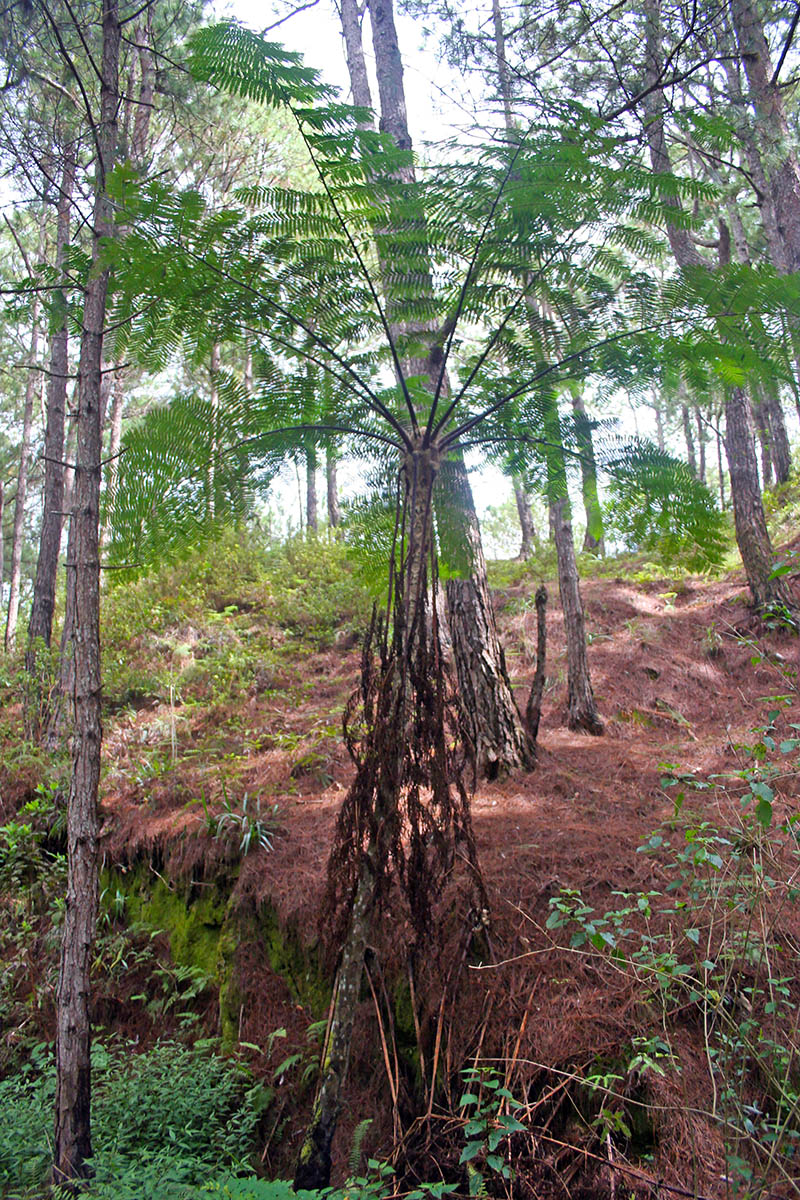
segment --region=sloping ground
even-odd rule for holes
[[[490,1066],[518,1100],[528,1132],[510,1142],[518,1196],[732,1195],[743,1175],[762,1121],[798,1125],[767,1064],[735,1047],[746,1011],[777,1044],[792,1044],[790,1004],[800,1001],[795,969],[800,927],[795,895],[762,880],[787,877],[793,839],[778,826],[796,810],[798,783],[788,745],[800,716],[797,640],[759,627],[745,605],[741,580],[633,583],[591,579],[584,585],[591,671],[607,734],[597,739],[565,730],[566,664],[560,609],[552,599],[548,618],[548,681],[535,772],[478,788],[472,816],[491,909],[490,921],[463,911],[464,881],[457,869],[439,904],[440,944],[420,950],[408,968],[402,908],[384,914],[358,1019],[347,1103],[337,1147],[337,1168],[343,1172],[357,1122],[373,1117],[366,1143],[371,1152],[394,1152],[409,1180],[456,1175],[464,1142],[463,1067]],[[359,675],[359,649],[345,642],[295,659],[288,645],[279,669],[212,711],[170,701],[125,712],[107,729],[103,840],[109,894],[122,892],[134,914],[168,931],[177,960],[203,965],[218,978],[222,1034],[249,1045],[254,1069],[270,1078],[276,1094],[264,1132],[263,1169],[271,1175],[290,1172],[313,1094],[315,1061],[329,997],[330,968],[320,913],[334,822],[353,771],[338,735],[341,710]],[[535,616],[530,583],[509,588],[497,601],[510,670],[521,700],[534,668]],[[771,1164],[766,1135],[760,1162],[774,1197],[799,1194],[800,1174],[787,1158]],[[135,980],[102,1015],[107,1022],[143,1032]],[[770,927],[768,972],[756,953],[760,940],[746,931],[759,921]],[[773,822],[752,817],[765,779],[773,794]],[[740,1098],[721,1096],[723,1067],[729,1058]],[[737,1105],[749,1104],[756,1134],[741,1137]],[[786,991],[769,1014],[767,974]],[[484,1148],[473,1160],[497,1190]],[[637,849],[658,830],[664,841],[645,855]],[[256,845],[261,832],[272,837],[271,851]],[[722,938],[738,930],[737,953]]]

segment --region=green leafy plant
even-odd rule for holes
[[[208,1044],[198,1044],[192,1049],[165,1041],[145,1053],[135,1054],[130,1046],[107,1047],[97,1044],[93,1050],[94,1092],[94,1177],[85,1194],[93,1200],[173,1200],[221,1173],[246,1171],[261,1107],[262,1090],[238,1062],[215,1055]],[[41,1187],[50,1167],[50,1138],[55,1079],[50,1048],[41,1045],[23,1070],[0,1081],[0,1104],[5,1117],[0,1127],[0,1190],[7,1194]]]
[[[636,893],[616,893],[624,903],[613,909],[598,912],[576,889],[564,889],[551,900],[547,928],[567,931],[572,949],[611,957],[616,970],[628,974],[642,1001],[665,1029],[690,1007],[700,1014],[711,1095],[710,1118],[719,1124],[725,1141],[729,1176],[743,1194],[760,1195],[772,1172],[787,1179],[800,1148],[797,1121],[800,1099],[797,1082],[797,1007],[793,989],[795,980],[782,929],[782,912],[800,898],[795,880],[800,861],[797,815],[777,818],[781,780],[796,771],[800,746],[797,723],[786,721],[782,708],[772,708],[750,744],[736,748],[741,757],[739,768],[707,779],[673,764],[662,764],[662,788],[676,790],[673,818],[645,840],[639,851],[655,858],[669,877],[665,888]],[[618,1068],[597,1073],[586,1082],[604,1095],[594,1126],[602,1136],[626,1135],[631,1126],[617,1097],[623,1077]],[[635,1041],[627,1071],[657,1073],[680,1069],[664,1036]],[[691,810],[687,799],[693,794],[714,796],[714,811],[727,814],[727,821],[703,818]]]
[[[238,838],[238,851],[243,856],[247,855],[251,849],[258,847],[267,852],[273,850],[273,841],[277,831],[278,804],[274,803],[262,809],[262,800],[260,796],[254,798],[245,792],[240,801],[234,801],[229,797],[223,784],[224,811],[216,818],[216,827],[214,837],[218,840],[232,842]]]
[[[514,1114],[524,1108],[503,1084],[493,1067],[467,1069],[462,1073],[467,1089],[459,1100],[460,1108],[472,1111],[463,1129],[467,1140],[459,1161],[468,1167],[470,1196],[485,1194],[486,1177],[497,1176],[509,1184],[512,1179],[509,1150],[509,1140],[513,1134],[525,1132],[526,1128]]]

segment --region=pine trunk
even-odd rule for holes
[[[521,545],[518,557],[520,561],[526,561],[533,556],[537,541],[536,531],[530,501],[525,489],[522,479],[518,476],[513,476],[512,480],[521,533]]]
[[[105,497],[104,522],[101,534],[101,546],[106,546],[111,536],[115,499],[119,475],[119,463],[126,384],[124,367],[119,363],[114,376],[109,427],[108,462],[108,470]]]
[[[22,554],[24,535],[24,523],[27,494],[34,402],[38,390],[39,378],[38,370],[40,305],[38,295],[33,302],[31,339],[25,391],[22,436],[14,511],[9,595],[5,637],[5,648],[7,652],[12,651],[15,646],[20,597]]]
[[[762,397],[757,391],[753,396],[751,402],[751,408],[760,447],[761,467],[762,488],[768,488],[773,482],[771,447],[771,433],[768,416]]]
[[[800,271],[800,165],[794,148],[781,90],[772,80],[773,75],[769,50],[760,16],[750,0],[731,0],[730,9],[739,49],[749,85],[750,96],[758,118],[758,130],[763,150],[763,159],[780,236],[785,252],[787,268],[791,271]]]
[[[604,727],[596,708],[588,664],[584,615],[567,498],[563,497],[551,502],[551,515],[557,555],[560,596],[564,618],[568,672],[568,726],[573,729],[582,729],[594,735],[603,734]]]
[[[770,579],[774,564],[774,555],[766,525],[759,482],[752,417],[748,396],[742,388],[731,388],[725,408],[726,422],[725,441],[731,481],[736,536],[748,583],[756,608],[762,612],[776,612],[796,619],[795,600],[783,578]]]
[[[453,537],[470,565],[470,578],[450,581],[447,588],[448,616],[460,687],[468,688],[461,701],[468,729],[473,731],[480,771],[495,773],[529,766],[533,761],[525,750],[527,738],[509,686],[490,601],[485,559],[468,475],[460,455],[451,461],[442,473],[463,508],[458,516],[455,505],[445,500],[453,522]],[[391,135],[398,147],[410,151],[412,144],[408,126],[402,64],[394,19],[392,0],[368,0],[380,104],[380,130]],[[348,0],[342,6],[342,24],[354,101],[362,107],[370,104],[358,9]],[[435,389],[439,371],[426,361],[414,359],[404,365],[406,375],[428,374],[431,390]],[[487,637],[480,650],[485,664],[477,680],[472,654],[478,638]],[[394,337],[409,333],[409,329],[392,322],[391,299],[387,304]],[[413,167],[403,168],[404,177],[413,178]],[[381,271],[385,274],[386,263],[381,262]]]
[[[741,388],[732,388],[725,405],[726,423],[726,442],[737,542],[755,606],[761,611],[775,609],[797,620],[794,600],[784,581],[768,579],[773,567],[772,552],[763,509],[754,442],[752,413],[747,395]],[[655,86],[648,103],[651,119],[647,128],[653,171],[668,172],[670,168],[663,127],[664,96],[660,89]],[[660,18],[658,0],[645,0],[647,80],[656,84],[663,64]],[[678,224],[668,226],[669,239],[679,269],[708,265],[693,245],[687,231]],[[730,234],[724,221],[719,219],[719,261],[722,266],[728,265],[730,254]],[[747,12],[752,13],[747,0],[732,0],[731,8],[735,24]],[[669,202],[680,211],[680,201],[674,196]],[[744,55],[743,38],[737,27],[737,35]]]
[[[315,447],[309,446],[306,452],[306,498],[307,534],[316,536],[318,532],[318,516],[317,477],[317,457]]]
[[[37,680],[37,643],[42,642],[49,647],[51,642],[59,555],[63,523],[64,493],[64,446],[68,360],[68,329],[66,301],[63,291],[57,290],[54,296],[54,310],[61,314],[51,335],[49,370],[47,378],[47,416],[44,449],[44,485],[43,512],[31,611],[29,620],[26,668],[33,681],[26,723],[37,741],[41,726],[42,689]],[[55,270],[59,272],[63,269],[65,250],[69,240],[72,195],[74,184],[75,162],[70,149],[63,165],[57,219]]]
[[[459,688],[459,706],[465,736],[474,750],[478,777],[492,779],[516,769],[531,769],[534,764],[534,754],[514,699],[499,638],[487,580],[486,566],[469,478],[461,456],[443,462],[439,475],[444,499],[437,509],[447,510],[451,521],[457,527],[452,533],[456,548],[467,547],[469,558],[461,578],[448,579],[446,585],[448,622]]]
[[[697,465],[692,426],[688,405],[684,403],[681,406],[681,412],[684,434],[687,450],[687,459],[690,471],[697,478]]]
[[[73,634],[75,661],[75,730],[67,820],[67,888],[56,1004],[56,1077],[54,1179],[58,1184],[87,1177],[91,1155],[90,982],[98,899],[97,848],[101,736],[101,695],[99,605],[99,504],[102,449],[101,416],[102,347],[109,271],[102,270],[90,275],[85,292],[78,384],[75,514],[71,524],[67,568],[75,577],[75,624]],[[92,252],[96,262],[101,240],[112,233],[112,209],[104,188],[115,156],[120,30],[117,0],[105,0],[102,19],[103,37],[97,175]]]
[[[592,431],[592,422],[587,414],[582,395],[574,395],[572,400],[574,414],[576,443],[580,457],[582,492],[586,522],[586,527],[583,545],[584,550],[601,556],[605,554],[603,517],[599,497],[597,470]]]
[[[705,484],[706,480],[707,465],[706,460],[706,437],[704,423],[699,408],[695,407],[694,412],[697,437],[698,459],[698,477],[701,482]]]
[[[341,515],[338,492],[337,469],[337,460],[334,450],[328,449],[326,456],[326,476],[328,521],[331,528],[336,529],[341,525]]]

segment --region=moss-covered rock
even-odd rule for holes
[[[329,982],[323,977],[316,948],[306,946],[297,932],[282,926],[276,912],[269,902],[256,906],[233,895],[234,877],[221,878],[205,883],[168,884],[145,864],[127,871],[104,871],[101,886],[111,895],[124,895],[128,920],[165,933],[169,938],[171,956],[175,964],[202,970],[218,987],[220,1030],[223,1044],[233,1045],[237,1040],[242,1006],[247,1003],[246,983],[242,980],[238,953],[241,946],[260,948],[274,973],[282,977],[295,1001],[310,1010],[315,1019],[323,1018],[329,1007],[331,991]]]

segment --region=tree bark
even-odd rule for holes
[[[525,723],[531,741],[536,744],[541,716],[541,710],[546,681],[546,610],[548,595],[545,586],[541,584],[535,595],[535,603],[537,619],[537,651],[534,677],[526,706]]]
[[[698,477],[701,482],[705,484],[707,467],[706,462],[706,443],[705,428],[702,416],[699,408],[694,406],[694,414],[697,439],[698,465]]]
[[[770,436],[770,455],[776,483],[779,485],[788,482],[791,472],[791,452],[784,415],[777,389],[773,384],[766,383],[763,388],[763,403],[766,411]]]
[[[5,514],[5,486],[4,481],[0,478],[0,606],[4,600],[5,549],[4,530],[3,526]]]
[[[8,605],[4,644],[7,652],[12,651],[15,646],[20,597],[22,553],[24,537],[24,523],[27,492],[34,403],[39,387],[39,366],[38,361],[40,332],[39,328],[40,304],[37,296],[32,305],[32,327],[24,402],[22,436],[14,511]]]
[[[560,591],[565,621],[568,667],[568,722],[571,728],[583,728],[595,734],[603,734],[604,728],[595,705],[587,659],[582,600],[570,519],[567,474],[557,400],[551,399],[544,421],[549,533],[556,546]],[[596,548],[602,547],[602,520],[597,492],[596,465],[588,421],[582,428],[583,443],[582,466],[586,462],[589,472],[583,476],[584,500],[588,498],[587,517],[587,535],[599,534]],[[515,133],[511,100],[511,81],[505,54],[505,41],[499,0],[493,0],[493,25],[498,81],[503,100],[506,130],[512,137]],[[529,310],[533,302],[532,297],[528,302]]]
[[[101,536],[101,547],[107,545],[111,535],[115,497],[119,476],[119,463],[125,396],[125,369],[118,365],[113,381],[109,427],[108,466],[105,499],[105,516]]]
[[[37,680],[37,643],[41,642],[50,647],[51,640],[59,555],[63,524],[64,494],[64,444],[68,363],[68,329],[66,297],[60,287],[53,296],[53,331],[51,335],[49,369],[47,380],[47,417],[44,448],[45,461],[43,511],[31,612],[29,620],[26,670],[32,678],[31,697],[28,707],[27,723],[34,739],[38,739],[45,714],[40,711],[43,699],[41,683]],[[74,147],[70,146],[66,152],[62,170],[57,217],[55,266],[58,273],[63,269],[65,252],[69,239],[71,210],[75,171]]]
[[[354,1020],[358,1006],[365,954],[371,933],[372,900],[368,871],[362,868],[337,974],[334,1003],[327,1040],[327,1047],[321,1067],[321,1082],[298,1158],[293,1185],[296,1191],[324,1189],[330,1184],[332,1142],[341,1112],[342,1094],[348,1073]]]
[[[557,555],[560,595],[564,618],[568,668],[568,726],[573,729],[582,729],[593,735],[601,735],[605,729],[596,708],[588,665],[584,616],[569,510],[569,498],[561,497],[550,502]]]
[[[763,488],[767,488],[773,483],[773,476],[771,450],[771,433],[767,411],[762,396],[753,396],[751,403],[751,408],[761,452],[761,475]]]
[[[751,411],[748,396],[742,388],[731,388],[725,405],[726,425],[725,441],[730,473],[736,536],[748,583],[756,608],[762,612],[775,612],[796,618],[795,600],[783,578],[769,579],[774,566],[774,556],[765,519],[759,482]]]
[[[514,475],[512,481],[521,531],[521,545],[518,557],[520,561],[526,561],[532,557],[537,543],[537,536],[530,501],[525,489],[524,483],[521,477]]]
[[[328,449],[326,455],[326,474],[328,519],[330,527],[335,529],[341,525],[341,515],[338,492],[337,469],[337,458],[333,449]]]
[[[306,510],[307,534],[316,536],[318,532],[318,503],[316,474],[317,476],[317,460],[316,449],[313,445],[309,445],[306,450]]]
[[[685,439],[687,450],[687,459],[690,471],[697,478],[697,464],[691,419],[688,405],[682,402],[681,409],[681,414]]]
[[[143,24],[137,24],[134,35],[138,55],[131,64],[124,110],[125,133],[132,126],[128,158],[140,175],[145,172],[150,149],[150,131],[154,97],[155,69],[153,51],[152,6],[148,4],[143,13]],[[111,394],[108,454],[108,468],[105,493],[104,518],[100,541],[101,549],[106,546],[111,536],[115,497],[119,476],[119,460],[125,400],[127,393],[127,367],[118,360],[107,378]],[[134,103],[135,67],[136,60],[139,68],[138,95]],[[106,424],[106,410],[104,404],[102,426]],[[126,230],[120,229],[119,236],[124,236]]]
[[[491,779],[520,766],[531,768],[534,763],[533,750],[515,703],[498,635],[494,613],[486,581],[486,567],[476,519],[466,527],[471,568],[467,577],[448,579],[446,585],[449,625],[458,678],[461,718],[465,735],[474,750],[477,775]],[[441,466],[440,477],[457,515],[474,512],[471,493],[465,495],[464,486],[469,481],[463,464],[447,460]]]
[[[102,447],[101,412],[102,349],[109,270],[96,270],[89,278],[85,292],[78,385],[75,512],[70,529],[67,569],[75,575],[75,623],[73,635],[75,663],[75,733],[72,750],[72,771],[67,811],[68,875],[56,1009],[56,1078],[54,1182],[69,1182],[87,1177],[91,1155],[90,978],[98,899],[97,848],[101,736],[101,698],[99,600],[99,508]],[[102,19],[103,33],[92,256],[97,263],[101,238],[111,236],[114,216],[105,185],[115,157],[120,31],[118,0],[104,0]]]
[[[778,229],[785,250],[787,269],[795,272],[800,270],[800,167],[785,109],[781,90],[772,80],[772,68],[769,50],[760,17],[750,0],[731,0],[730,11],[738,45],[749,86],[750,96],[758,118],[758,128]]]
[[[213,520],[216,516],[218,511],[216,490],[217,486],[217,462],[219,449],[218,426],[220,405],[218,387],[218,380],[221,364],[221,348],[219,343],[215,342],[212,347],[209,366],[210,374],[210,393],[211,415],[210,446],[209,463],[207,473],[207,514]]]
[[[575,426],[576,442],[580,456],[582,491],[586,522],[586,527],[583,545],[584,550],[601,556],[605,555],[604,531],[603,518],[599,498],[596,460],[594,450],[592,431],[592,423],[586,411],[582,394],[572,395]]]
[[[657,444],[659,451],[663,453],[665,449],[665,440],[663,416],[662,408],[658,397],[655,398],[654,409],[656,422]]]

